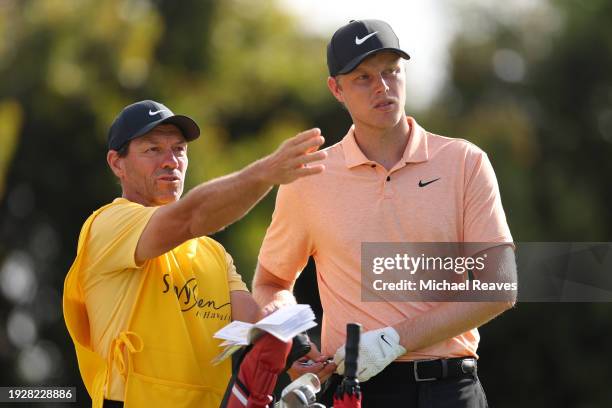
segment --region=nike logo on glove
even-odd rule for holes
[[[369,38],[377,34],[377,31],[376,31],[360,39],[357,35],[355,38],[355,43],[356,45],[360,45],[366,41]]]
[[[382,333],[380,337],[382,341],[383,341],[390,346],[392,345],[385,339],[385,335],[383,334]]]

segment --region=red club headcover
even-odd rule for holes
[[[241,364],[238,376],[238,380],[232,389],[232,393],[228,401],[227,408],[266,408],[272,401],[272,394],[279,374],[284,370],[287,358],[293,342],[284,343],[270,334],[264,333],[256,341],[252,348],[247,354]]]

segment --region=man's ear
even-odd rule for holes
[[[337,78],[330,76],[329,76],[327,80],[327,85],[329,89],[333,95],[340,103],[344,103],[344,100],[341,87]]]
[[[107,154],[107,162],[109,166],[117,178],[121,179],[124,173],[124,162],[117,151],[113,150],[109,150]]]

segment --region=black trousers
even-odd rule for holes
[[[419,408],[488,408],[485,394],[476,372],[468,373],[439,380],[418,382],[414,380],[413,365],[409,363],[392,363],[376,376],[361,384],[363,408],[394,407]],[[333,393],[343,378],[335,374],[327,382],[318,400],[328,407],[332,406]]]

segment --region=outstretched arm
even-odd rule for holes
[[[324,159],[327,153],[316,150],[325,142],[318,129],[311,129],[283,142],[274,153],[251,164],[238,172],[209,181],[194,188],[183,198],[173,203],[162,206],[154,213],[143,231],[136,249],[136,261],[140,263],[163,254],[191,238],[211,234],[220,230],[241,218],[277,184],[290,183],[298,178],[319,173],[325,168],[322,164],[312,165],[308,164]]]

